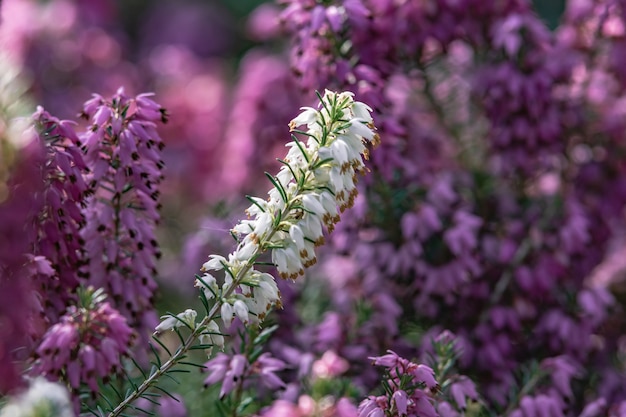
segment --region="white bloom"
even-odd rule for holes
[[[242,262],[246,262],[251,259],[253,255],[257,252],[258,248],[257,244],[251,237],[249,234],[239,245],[235,253],[234,252],[234,257],[237,261]]]
[[[259,288],[262,298],[266,299],[271,304],[273,304],[280,300],[280,292],[275,281],[273,275],[266,273],[261,273],[259,277]]]
[[[290,169],[285,165],[283,165],[276,176],[276,178],[279,182],[281,184],[285,187],[286,186],[292,181],[295,179]]]
[[[305,236],[306,237],[316,243],[320,244],[324,241],[323,237],[322,218],[312,215],[306,215],[299,223]]]
[[[367,105],[361,102],[355,101],[352,105],[351,109],[355,117],[366,121],[367,122],[371,123],[373,120],[371,116],[372,109]]]
[[[273,214],[268,211],[259,215],[257,219],[256,225],[254,229],[254,233],[260,238],[262,238],[270,231],[274,221]]]
[[[318,200],[318,194],[314,193],[310,193],[302,195],[302,202],[305,210],[317,216],[323,216],[324,212],[324,208]]]
[[[195,320],[197,316],[197,312],[192,309],[188,309],[183,312],[176,315],[175,317],[167,315],[161,317],[162,321],[155,329],[155,334],[157,334],[167,330],[172,330],[175,328],[182,326],[186,324],[188,326],[192,329],[194,329],[196,324]]]
[[[305,243],[304,237],[305,237],[303,232],[301,228],[298,224],[295,224],[290,226],[289,233],[290,237],[300,252],[304,247],[304,241]]]
[[[333,158],[337,163],[337,165],[342,166],[350,162],[355,156],[353,151],[344,140],[341,140],[341,137],[339,137],[331,143],[329,147],[322,148],[319,152],[320,158]]]
[[[349,129],[349,133],[355,134],[360,136],[370,141],[374,138],[375,132],[368,127],[359,119],[352,119],[351,124]]]
[[[340,220],[337,207],[337,204],[334,196],[325,190],[324,192],[320,193],[320,202],[324,208],[325,214],[323,218],[323,222],[329,229],[330,232],[335,224]]]
[[[28,389],[18,397],[11,400],[0,412],[0,417],[29,417],[33,416],[48,417],[74,417],[73,406],[67,389],[59,383],[47,381],[44,377],[38,377],[33,380]]]
[[[239,223],[232,228],[232,231],[237,234],[242,235],[248,234],[254,231],[257,222],[254,220],[241,220]]]
[[[307,159],[311,161],[312,156],[302,144],[298,145],[295,141],[293,141],[286,144],[285,146],[289,148],[289,150],[285,158],[285,162],[286,160],[296,172],[300,169],[305,169],[307,165]]]
[[[287,278],[295,279],[300,275],[304,275],[304,267],[294,245],[287,244],[284,248],[277,248],[272,251],[272,261],[275,265],[281,277],[286,279]]]
[[[226,262],[226,258],[222,256],[213,254],[209,256],[210,260],[204,263],[201,269],[204,273],[204,271],[215,270],[222,270],[223,266]]]
[[[272,247],[271,259],[281,277],[294,279],[303,274],[305,269],[316,262],[315,247],[324,243],[324,224],[330,232],[339,218],[339,212],[353,205],[357,192],[356,188],[357,174],[365,172],[364,160],[368,155],[367,140],[377,146],[379,139],[372,122],[371,107],[355,101],[351,92],[336,93],[326,90],[317,109],[306,107],[289,124],[291,131],[302,125],[306,126],[306,143],[296,140],[287,144],[288,151],[278,175],[270,178],[274,184],[268,193],[267,201],[257,197],[248,197],[253,204],[245,210],[249,219],[240,221],[232,230],[238,234],[239,243],[236,250],[226,258],[213,254],[203,266],[203,272],[224,270],[224,284],[218,289],[217,280],[210,274],[205,275],[205,285],[196,283],[210,299],[220,294],[221,317],[226,327],[230,327],[235,316],[246,324],[263,320],[271,306],[281,306],[280,293],[273,276],[254,270],[252,260],[262,250]],[[170,328],[176,324],[171,321],[163,322],[161,328]]]
[[[252,199],[254,203],[244,211],[251,217],[255,217],[259,214],[263,212],[267,209],[268,202],[258,197],[254,197],[252,196],[247,198]]]
[[[301,107],[302,112],[295,118],[291,120],[289,124],[290,130],[294,130],[297,126],[306,125],[310,128],[317,121],[318,117],[318,112],[316,109],[309,107]]]
[[[207,329],[210,333],[211,332],[210,336],[212,343],[213,343],[218,346],[222,349],[224,348],[224,337],[220,334],[220,330],[219,327],[215,321],[211,320],[207,325]]]
[[[211,299],[215,297],[215,294],[217,294],[219,289],[216,278],[212,274],[205,273],[202,277],[202,281],[196,279],[194,286],[201,289],[204,293],[207,299]]]
[[[219,327],[215,321],[211,320],[207,325],[207,329],[199,336],[200,344],[207,345],[212,345],[210,347],[204,350],[210,358],[213,346],[217,346],[223,351],[225,343],[224,336],[220,332]]]
[[[226,328],[230,328],[232,321],[234,312],[232,307],[227,300],[223,300],[223,303],[221,307],[221,318]]]
[[[273,204],[276,210],[280,210],[284,209],[285,205],[285,203],[280,193],[277,188],[272,188],[268,193],[269,195],[271,204]]]
[[[236,300],[233,304],[233,309],[235,314],[243,323],[247,325],[249,321],[249,319],[248,312],[249,314],[248,308],[245,303],[241,300]]]

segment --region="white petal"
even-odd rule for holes
[[[228,302],[224,301],[221,307],[221,318],[226,328],[230,328],[232,322],[233,316],[233,308]]]
[[[244,324],[248,324],[249,320],[248,313],[248,308],[245,303],[241,300],[236,300],[233,305],[233,307],[235,314]]]
[[[203,271],[214,270],[222,270],[223,268],[223,264],[226,263],[226,259],[222,256],[218,255],[210,255],[210,260],[204,263],[202,269]]]

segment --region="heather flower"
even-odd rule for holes
[[[284,382],[274,373],[285,369],[286,366],[284,362],[276,358],[271,357],[270,353],[265,353],[259,356],[251,365],[245,355],[237,354],[231,357],[225,354],[220,352],[212,359],[205,363],[205,368],[209,375],[205,378],[204,383],[205,387],[216,383],[221,382],[220,398],[223,398],[245,381],[249,381],[250,378],[257,375],[261,383],[269,389],[274,390],[284,387]]]
[[[545,359],[541,363],[541,368],[549,373],[552,382],[558,393],[564,398],[572,398],[571,380],[575,377],[580,376],[580,371],[579,367],[573,359],[564,355]]]
[[[155,334],[168,330],[173,330],[178,327],[185,326],[193,330],[197,313],[194,309],[188,309],[183,312],[175,316],[162,316],[161,319],[163,320],[155,329]]]
[[[257,257],[271,248],[273,263],[281,277],[294,279],[303,273],[303,268],[315,262],[315,247],[323,243],[323,226],[330,228],[339,220],[338,213],[352,206],[357,193],[356,188],[357,174],[363,174],[366,170],[363,159],[369,156],[368,145],[377,145],[380,139],[375,131],[369,108],[364,104],[353,100],[351,92],[335,93],[327,90],[321,99],[317,110],[303,109],[304,113],[289,124],[292,131],[305,137],[306,142],[295,136],[279,173],[275,176],[266,174],[274,186],[266,200],[256,197],[247,197],[252,204],[246,211],[249,217],[234,227],[232,232],[238,243],[237,248],[227,256],[211,255],[202,267],[204,278],[198,275],[196,284],[201,290],[207,314],[198,324],[191,312],[176,316],[190,326],[191,334],[168,363],[173,363],[183,355],[198,337],[204,342],[216,331],[208,326],[218,314],[225,326],[229,328],[235,315],[244,324],[261,322],[273,306],[280,306],[280,294],[272,275],[255,270]],[[239,354],[232,357],[220,353],[205,365],[210,374],[205,380],[205,386],[221,380],[220,398],[229,393],[243,380],[243,375],[251,370],[265,376],[264,381],[273,389],[285,384],[273,374],[283,367],[283,363],[263,355],[250,365],[246,356]],[[171,329],[175,324],[172,317],[167,317],[156,330]],[[143,393],[138,389],[120,404],[120,410]],[[341,141],[345,153],[329,153],[330,147]],[[143,386],[147,387],[168,368],[152,374]],[[295,129],[304,122],[308,125],[306,131]],[[219,287],[215,273],[224,274]],[[98,120],[101,110],[93,117]]]
[[[75,291],[84,275],[83,266],[85,261],[83,248],[85,243],[79,232],[85,223],[83,209],[90,191],[84,179],[88,171],[79,148],[80,142],[71,122],[53,117],[40,106],[32,117],[35,133],[46,150],[46,160],[42,167],[45,186],[43,193],[45,204],[37,215],[38,233],[37,241],[33,248],[33,255],[45,257],[54,269],[48,272],[36,273],[34,277],[44,302],[42,314],[52,323],[56,322],[71,302],[75,301]]]
[[[562,410],[564,409],[564,403],[559,399],[552,396],[540,394],[536,396],[525,396],[521,399],[519,408],[514,410],[509,414],[513,417],[539,416],[556,417],[564,417],[565,415]]]
[[[84,104],[84,115],[92,123],[88,130],[81,138],[85,152],[85,160],[91,171],[89,182],[95,193],[89,200],[86,215],[86,226],[82,230],[81,236],[86,243],[88,282],[93,286],[105,288],[113,303],[142,334],[155,323],[153,303],[156,286],[154,279],[156,272],[156,259],[161,256],[154,230],[159,221],[159,185],[162,179],[163,162],[160,154],[163,144],[156,130],[156,123],[168,120],[165,111],[146,94],[128,97],[121,88],[109,101],[97,95]]]
[[[342,374],[348,370],[349,366],[348,362],[333,351],[329,350],[324,353],[321,358],[313,362],[311,369],[312,375],[315,378],[333,378]]]
[[[478,395],[475,384],[467,377],[462,377],[452,383],[449,388],[451,397],[453,398],[458,408],[463,411],[467,408],[467,399],[478,400]]]
[[[69,386],[76,400],[81,389],[85,388],[94,396],[99,392],[98,381],[106,381],[112,376],[122,371],[122,357],[129,354],[134,335],[125,318],[105,300],[104,292],[88,289],[81,296],[81,305],[71,305],[59,322],[50,327],[44,335],[36,351],[36,358],[31,373],[44,376],[50,380],[61,380]]]
[[[361,402],[358,417],[366,417],[383,416],[390,413],[394,415],[416,415],[428,417],[434,417],[438,415],[433,405],[434,399],[430,396],[440,388],[434,377],[434,371],[428,366],[421,364],[417,364],[399,356],[390,349],[387,354],[379,357],[370,357],[373,365],[385,367],[385,378],[387,390],[386,395],[375,397],[371,396]]]
[[[275,187],[268,192],[268,200],[249,196],[252,205],[245,211],[251,219],[242,221],[232,229],[239,242],[236,250],[227,257],[212,254],[202,267],[207,281],[198,280],[207,299],[218,298],[221,318],[227,329],[235,316],[245,323],[262,321],[271,307],[280,304],[280,294],[272,276],[254,269],[253,262],[262,252],[270,248],[272,260],[281,277],[294,279],[303,274],[305,268],[316,263],[315,248],[323,243],[323,225],[330,230],[339,219],[338,213],[353,205],[357,192],[356,188],[357,174],[366,172],[362,158],[368,156],[367,143],[377,144],[379,140],[369,114],[370,109],[364,104],[353,100],[351,94],[326,91],[317,110],[307,108],[289,124],[291,129],[306,136],[306,143],[295,137],[278,175],[269,177]],[[224,283],[220,291],[216,289],[212,271],[224,271]],[[346,152],[338,154],[331,150],[337,143]],[[307,124],[308,131],[300,131],[295,128],[302,124]]]

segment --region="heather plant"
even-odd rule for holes
[[[203,275],[195,277],[206,315],[197,322],[198,313],[193,309],[165,316],[155,328],[154,340],[167,354],[167,360],[162,362],[156,350],[153,368],[140,383],[129,381],[133,389],[116,404],[114,400],[106,400],[109,416],[121,415],[138,398],[150,399],[148,389],[153,387],[162,377],[175,371],[175,365],[202,366],[186,359],[191,349],[203,349],[210,354],[214,346],[224,347],[224,331],[229,331],[235,318],[245,325],[260,325],[272,307],[281,307],[280,293],[272,275],[256,269],[264,263],[258,259],[263,253],[271,250],[271,263],[281,278],[294,280],[316,262],[315,247],[324,243],[323,226],[331,231],[339,220],[339,213],[353,205],[356,194],[357,175],[365,172],[363,161],[369,154],[368,144],[377,145],[379,140],[366,104],[352,100],[352,94],[326,91],[317,109],[308,107],[290,123],[291,131],[304,136],[304,141],[294,135],[281,169],[276,176],[266,174],[274,186],[267,200],[256,197],[248,197],[252,205],[245,211],[251,219],[241,221],[231,230],[238,243],[236,250],[226,257],[212,254],[202,267]],[[273,373],[284,369],[284,362],[258,349],[268,335],[266,331],[253,338],[249,349],[232,357],[219,353],[204,366],[209,372],[204,384],[222,383],[220,398],[234,391],[235,399],[231,414],[247,404],[240,403],[244,380],[257,373],[270,389],[282,386],[282,381]],[[51,330],[43,354],[59,355],[57,333],[68,334],[59,328]],[[114,351],[125,355],[128,339],[116,340],[115,349],[87,345],[92,354],[101,349],[106,358]],[[167,331],[175,331],[181,343],[172,351],[157,337]],[[70,345],[78,347],[78,337],[69,337]],[[186,328],[189,333],[184,337],[180,330]],[[296,129],[305,124],[307,131]],[[218,317],[222,323],[222,331],[217,322]],[[77,328],[69,334],[80,333]],[[108,366],[119,366],[117,361]],[[223,277],[215,276],[221,270]],[[72,321],[62,320],[70,326]],[[71,385],[79,381],[73,378]]]
[[[146,94],[130,97],[121,89],[108,101],[97,94],[83,106],[83,115],[91,124],[81,139],[86,161],[91,170],[88,180],[94,193],[85,212],[86,225],[80,233],[85,245],[88,283],[96,288],[104,288],[119,309],[144,339],[156,325],[156,316],[153,305],[156,288],[156,260],[161,256],[154,230],[159,221],[161,169],[165,166],[160,155],[164,145],[156,130],[156,123],[168,121],[166,112]]]
[[[129,91],[151,89],[174,114],[161,134],[169,146],[161,152],[154,126],[165,114],[144,95],[134,98],[119,90],[112,100],[97,96],[85,106],[86,132],[39,109],[39,145],[2,154],[0,181],[11,192],[0,203],[1,228],[0,270],[4,279],[0,312],[12,326],[0,327],[2,349],[15,349],[29,342],[16,324],[45,310],[45,321],[28,321],[30,335],[44,334],[31,371],[65,382],[74,404],[95,414],[277,416],[619,416],[625,410],[623,290],[624,259],[624,50],[626,6],[622,0],[569,1],[558,25],[551,32],[527,0],[479,1],[283,0],[264,4],[253,13],[246,34],[233,32],[227,15],[247,2],[146,4],[121,19],[133,6],[53,0],[46,2],[3,0],[12,17],[0,24],[0,36],[33,76],[37,98],[67,117],[92,88],[110,93],[123,83]],[[354,133],[373,140],[360,104],[335,129],[348,129],[338,136],[323,128],[333,113],[331,96],[368,103],[383,141],[366,166],[372,172],[356,185],[352,175],[364,170],[352,148],[361,142],[344,139]],[[278,160],[281,132],[296,107],[326,88],[352,92],[320,97],[325,105],[307,109],[294,119],[294,138],[286,158]],[[238,194],[256,190],[265,178],[257,173],[281,167],[268,198],[250,197],[245,219],[233,226]],[[11,360],[21,356],[0,356],[0,389],[24,384]],[[76,293],[82,283],[104,289],[108,296],[89,305]],[[153,347],[152,369],[143,356],[132,365],[133,354],[146,347]],[[238,248],[228,256],[204,255],[221,252],[233,235]],[[158,262],[157,223],[166,257]],[[196,284],[200,302],[186,300]],[[194,229],[184,247],[175,241]],[[176,312],[156,320],[155,310]],[[110,333],[111,317],[123,331]],[[155,280],[166,290],[159,302]],[[162,182],[162,160],[170,169]],[[32,303],[15,303],[36,293]],[[82,359],[94,356],[100,368]]]
[[[571,29],[567,13],[558,36],[549,32],[525,2],[457,3],[380,2],[320,3],[289,1],[282,16],[293,43],[292,65],[303,88],[330,82],[324,71],[333,70],[332,85],[354,89],[358,97],[367,97],[377,112],[380,129],[388,140],[372,160],[373,175],[364,192],[366,199],[333,236],[334,251],[346,255],[330,257],[326,271],[334,289],[338,269],[352,273],[351,289],[369,285],[390,290],[386,311],[395,311],[396,323],[380,327],[375,339],[390,338],[389,347],[400,350],[428,346],[428,334],[447,327],[457,333],[463,352],[459,359],[460,368],[473,378],[493,412],[510,414],[520,405],[528,416],[544,409],[557,415],[583,409],[572,390],[576,379],[594,381],[606,358],[617,353],[604,344],[616,336],[604,324],[616,302],[605,288],[589,281],[593,267],[601,263],[612,233],[622,221],[606,212],[612,207],[623,207],[617,191],[586,197],[578,175],[615,171],[586,152],[589,146],[601,153],[607,132],[580,134],[588,128],[600,132],[613,125],[610,135],[623,131],[613,123],[594,124],[603,111],[581,91],[591,87],[583,74],[600,71],[604,78],[592,87],[596,95],[605,88],[618,96],[620,91],[603,68],[606,55],[572,46],[574,37],[586,23],[584,36],[604,34],[608,39],[597,40],[605,48],[621,35],[616,33],[621,7],[617,2],[588,5],[585,13],[572,3],[579,27]],[[332,325],[344,345],[352,320],[342,319]],[[382,307],[378,290],[359,302],[375,312]],[[329,296],[339,312],[351,294],[335,290]],[[311,55],[322,57],[322,69],[301,61]],[[614,386],[608,403],[618,404],[622,397]],[[558,381],[547,378],[542,369],[547,363]],[[352,70],[341,71],[348,55]],[[618,376],[611,371],[603,377],[615,382]],[[313,340],[326,340],[321,331]],[[368,340],[367,346],[376,346],[376,340]],[[410,336],[423,340],[415,345]]]
[[[33,280],[38,287],[42,303],[41,310],[42,317],[50,323],[55,323],[65,311],[66,307],[74,303],[76,292],[81,279],[85,274],[83,267],[85,262],[84,249],[85,242],[79,234],[85,222],[83,209],[86,205],[86,199],[91,191],[83,177],[89,172],[79,147],[80,141],[71,123],[65,120],[61,121],[39,107],[32,117],[34,133],[38,135],[38,141],[45,146],[46,160],[42,166],[44,182],[43,200],[45,204],[39,211],[34,222],[37,226],[37,238],[33,245],[32,256],[41,264],[48,264],[47,268],[40,268]]]

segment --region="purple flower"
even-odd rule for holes
[[[120,310],[144,338],[152,331],[156,322],[156,315],[153,309],[155,287],[156,261],[161,255],[155,235],[155,228],[159,221],[160,196],[159,185],[162,179],[163,162],[161,158],[162,142],[156,130],[156,123],[167,121],[167,115],[163,109],[149,98],[149,93],[129,98],[121,88],[109,101],[97,95],[84,104],[84,115],[93,123],[82,137],[86,154],[85,158],[92,171],[90,181],[95,195],[89,199],[86,211],[86,224],[81,235],[86,243],[88,280],[91,285],[104,288]]]
[[[85,223],[83,208],[86,204],[86,199],[91,192],[84,179],[88,169],[79,148],[80,141],[71,122],[53,117],[40,106],[32,118],[38,139],[46,149],[46,160],[42,167],[45,184],[43,195],[45,205],[38,214],[38,241],[33,247],[33,255],[46,257],[54,269],[48,273],[40,272],[34,276],[45,304],[42,312],[51,323],[55,323],[64,312],[67,306],[74,302],[76,289],[85,273],[83,267],[85,262],[84,249],[85,242],[80,232]]]
[[[103,298],[100,291],[95,292],[91,289],[86,292],[88,301],[82,306],[70,306],[59,322],[50,327],[44,335],[36,351],[36,358],[32,370],[32,374],[45,376],[51,380],[62,380],[68,384],[77,401],[79,392],[86,385],[93,398],[99,391],[98,381],[106,380],[122,371],[121,358],[129,354],[132,342],[135,336],[133,331],[128,325],[125,318],[107,302]]]

